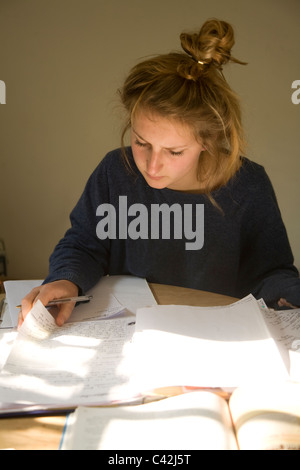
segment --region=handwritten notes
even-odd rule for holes
[[[296,381],[300,381],[300,309],[293,309],[281,311],[270,310],[267,308],[261,308],[265,321],[271,334],[276,342],[277,346],[280,351],[290,375],[291,379]]]
[[[134,331],[134,317],[127,316],[103,321],[87,321],[80,323],[68,323],[61,327],[57,327],[52,317],[45,307],[38,301],[26,318],[5,365],[0,374],[1,402],[6,403],[47,404],[54,403],[64,405],[86,403],[105,403],[115,400],[130,398],[134,395],[128,384],[128,375],[122,366],[126,348],[130,346],[130,341]]]

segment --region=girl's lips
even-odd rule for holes
[[[162,179],[164,177],[162,176],[152,176],[147,173],[146,172],[146,176],[150,179],[157,181]]]

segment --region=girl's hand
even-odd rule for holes
[[[286,299],[281,298],[278,302],[278,306],[280,307],[297,308],[299,307],[295,306],[288,302],[287,301]]]
[[[31,290],[22,300],[21,304],[22,306],[19,314],[18,325],[18,329],[20,328],[24,320],[36,301],[40,300],[45,307],[51,299],[52,300],[61,298],[78,296],[78,286],[73,283],[73,282],[65,280],[60,280],[39,286]],[[75,305],[75,301],[70,303],[58,304],[57,306],[59,310],[56,319],[57,326],[62,326],[69,318]]]

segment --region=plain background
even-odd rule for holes
[[[8,263],[8,278],[43,278],[47,273],[49,256],[69,225],[68,215],[81,194],[88,177],[107,151],[120,146],[120,133],[123,123],[123,115],[118,100],[117,91],[132,66],[146,56],[180,49],[179,33],[199,29],[206,19],[213,17],[231,22],[235,30],[236,40],[233,55],[241,60],[248,62],[248,66],[230,65],[223,70],[231,86],[241,97],[245,127],[249,145],[246,155],[266,168],[274,186],[295,257],[295,264],[300,267],[299,177],[300,173],[300,105],[292,104],[292,83],[300,78],[300,0],[61,0],[0,0],[0,79],[6,83],[6,104],[0,106],[0,238],[5,241]]]

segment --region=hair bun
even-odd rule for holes
[[[183,33],[180,35],[181,45],[184,51],[189,55],[197,62],[204,65],[211,64],[220,67],[225,64],[230,60],[239,63],[244,64],[231,56],[231,50],[234,44],[234,32],[232,26],[227,22],[214,19],[205,22],[199,32],[194,34]]]

